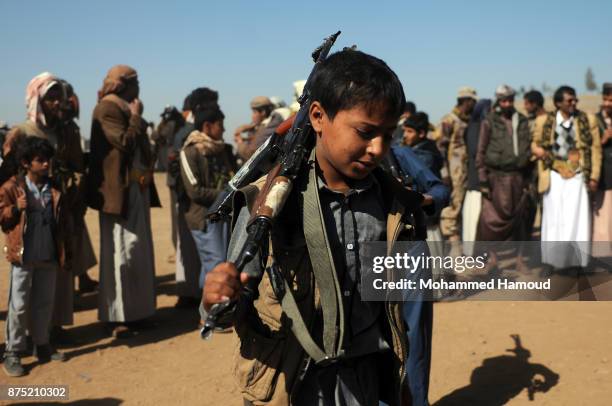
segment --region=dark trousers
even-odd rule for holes
[[[429,380],[431,364],[433,316],[433,301],[407,301],[403,307],[403,316],[408,328],[407,336],[409,344],[409,351],[407,363],[407,380],[412,396],[412,406],[429,406],[428,400]]]

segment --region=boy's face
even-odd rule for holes
[[[421,138],[419,134],[415,128],[405,126],[404,128],[403,126],[404,132],[403,139],[405,145],[412,146],[416,144],[420,141]]]
[[[345,179],[363,179],[376,168],[389,149],[393,133],[397,124],[397,117],[388,117],[383,108],[373,109],[371,113],[361,105],[348,110],[342,110],[337,113],[333,120],[329,119],[319,102],[314,101],[310,109],[310,119],[317,136],[317,158],[321,167],[328,166],[336,174]]]
[[[262,109],[252,109],[252,122],[257,125],[259,125],[262,121],[266,119],[266,111]]]
[[[29,173],[40,177],[44,177],[48,176],[49,170],[49,165],[50,161],[49,158],[39,156],[35,156],[31,162],[26,164],[25,166]]]
[[[224,130],[224,120],[218,120],[218,121],[211,123],[207,123],[209,122],[204,123],[204,131],[207,135],[216,140],[221,140],[223,136]]]

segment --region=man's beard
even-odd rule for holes
[[[500,113],[506,117],[509,118],[514,114],[515,110],[515,108],[514,107],[510,107],[504,108],[500,107]]]

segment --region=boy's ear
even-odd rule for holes
[[[320,103],[318,101],[314,101],[310,106],[309,112],[309,116],[311,124],[316,134],[320,134],[322,131],[322,123],[325,116],[326,118],[326,114]]]

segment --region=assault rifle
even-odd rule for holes
[[[315,135],[309,119],[309,112],[311,101],[310,89],[314,75],[328,55],[340,32],[339,31],[325,39],[321,46],[313,51],[312,56],[315,64],[306,82],[303,93],[299,99],[300,109],[292,121],[286,121],[264,145],[263,144],[229,183],[226,193],[222,194],[212,209],[211,219],[217,220],[231,213],[231,201],[236,190],[268,173],[265,183],[257,197],[246,229],[247,238],[235,262],[238,272],[242,272],[247,264],[254,258],[261,247],[266,243],[276,215],[280,213],[292,189],[294,182],[300,175],[315,143]],[[210,337],[220,317],[235,306],[235,302],[227,301],[212,306],[200,335],[206,339]],[[291,129],[285,136],[280,135],[291,123]],[[255,294],[246,290],[246,295]],[[257,278],[262,275],[250,275]]]

